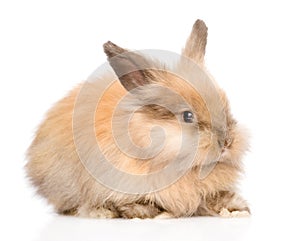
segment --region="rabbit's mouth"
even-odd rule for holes
[[[240,158],[241,157],[237,157],[233,155],[232,154],[232,150],[228,148],[225,148],[223,152],[222,150],[221,156],[220,154],[219,162],[231,164],[237,164],[239,162]]]
[[[205,179],[214,169],[218,162],[223,162],[221,163],[228,162],[228,150],[224,149],[225,150],[221,149],[223,150],[216,154],[214,158],[211,157],[206,159],[204,163],[200,166],[199,177],[201,179]]]

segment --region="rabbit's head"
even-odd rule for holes
[[[202,166],[208,166],[220,162],[226,162],[231,165],[239,166],[241,157],[247,148],[247,140],[245,132],[232,116],[226,95],[216,84],[204,68],[204,59],[207,36],[207,28],[203,21],[197,20],[182,52],[182,56],[173,67],[169,69],[140,53],[128,51],[110,42],[104,43],[104,50],[107,55],[110,64],[127,93],[120,101],[114,112],[115,116],[112,121],[113,135],[120,148],[130,157],[136,160],[150,161],[153,171],[163,167],[175,160],[179,166],[185,166],[185,162],[189,162],[189,168],[196,168]]]

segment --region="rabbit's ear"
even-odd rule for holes
[[[123,86],[129,91],[139,86],[145,85],[150,83],[151,78],[151,74],[147,70],[147,68],[150,68],[148,61],[143,57],[137,53],[126,50],[109,41],[103,45],[104,51],[108,58],[109,63],[118,77]]]
[[[205,50],[207,41],[207,28],[204,22],[203,21],[198,19],[194,24],[192,30],[191,34],[187,40],[185,47],[182,52],[182,55],[191,59],[197,63],[198,64],[202,65],[204,61]]]

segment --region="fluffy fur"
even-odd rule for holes
[[[228,217],[230,212],[249,211],[246,202],[235,193],[237,181],[242,170],[241,158],[247,148],[247,137],[244,131],[234,119],[231,114],[228,101],[223,91],[216,86],[221,102],[221,107],[212,98],[210,105],[222,110],[223,119],[218,122],[225,122],[226,128],[222,129],[212,124],[211,117],[205,102],[193,87],[185,81],[168,71],[151,69],[133,71],[125,75],[118,74],[135,66],[140,66],[149,60],[135,53],[118,58],[127,51],[108,41],[104,46],[104,50],[114,71],[119,78],[106,90],[100,101],[96,90],[109,79],[117,77],[107,72],[98,77],[100,81],[85,83],[88,93],[83,101],[78,103],[77,98],[83,85],[77,87],[51,109],[38,129],[35,138],[28,151],[28,161],[26,168],[29,177],[39,194],[43,196],[54,206],[58,213],[79,216],[105,218],[131,218],[180,217],[207,215],[215,216],[222,215]],[[109,161],[120,170],[135,174],[145,174],[165,168],[179,152],[181,136],[186,135],[191,143],[183,143],[183,162],[189,154],[190,148],[197,136],[201,136],[198,146],[196,158],[191,167],[178,180],[167,187],[153,192],[136,194],[120,192],[105,186],[92,177],[79,158],[75,147],[72,124],[75,102],[77,119],[81,125],[79,131],[80,135],[81,149],[86,159],[90,160],[89,167],[96,167],[96,158],[93,150],[98,147]],[[122,137],[122,128],[114,130],[114,136],[111,124],[115,108],[127,92],[137,87],[136,91],[121,108],[120,117],[116,123],[122,123],[122,114],[131,113],[132,109],[138,107],[132,116],[129,126],[130,135],[133,143],[140,147],[146,147],[152,142],[148,134],[154,126],[161,126],[165,131],[164,146],[158,155],[142,160],[127,155],[120,151],[114,139]],[[203,21],[197,20],[182,52],[183,56],[190,59],[206,72],[203,62],[207,37],[207,29]],[[184,109],[181,105],[182,100],[175,100],[160,90],[157,86],[172,90],[179,95],[194,112],[196,123],[178,123]],[[94,101],[98,102],[95,114],[94,127],[98,146],[94,145],[85,127],[89,121],[87,117],[88,105]],[[216,167],[204,178],[200,178],[200,170],[214,163]],[[174,68],[182,72],[191,70],[182,59]],[[168,104],[175,112],[163,107],[151,104],[155,100]],[[161,140],[154,134],[152,141],[157,144]],[[116,182],[126,182],[126,180],[112,180]],[[213,150],[207,156],[208,150]]]

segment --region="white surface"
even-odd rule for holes
[[[297,1],[205,1],[185,1],[178,3],[163,1],[151,1],[147,3],[127,1],[101,3],[97,1],[0,1],[0,73],[1,87],[0,102],[1,112],[0,139],[2,159],[0,163],[1,177],[1,240],[172,240],[299,240],[299,176],[299,144],[300,124],[299,105],[300,100],[299,89],[300,75],[299,71],[300,41],[299,27],[300,17]],[[253,214],[251,218],[236,219],[198,218],[171,220],[91,220],[55,216],[42,199],[36,197],[24,179],[22,168],[25,163],[24,153],[30,143],[33,132],[47,109],[71,88],[84,79],[105,60],[101,45],[108,40],[128,48],[140,49],[145,48],[157,48],[179,52],[184,43],[193,23],[198,17],[205,20],[209,29],[209,36],[207,50],[207,65],[218,82],[226,91],[231,102],[233,112],[238,120],[248,126],[252,134],[252,149],[245,159],[246,174],[241,184],[242,193],[249,200]]]

